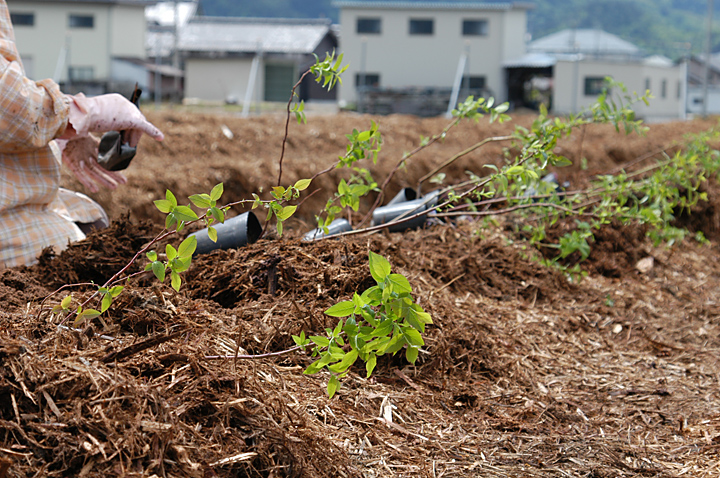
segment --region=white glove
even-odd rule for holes
[[[162,132],[146,120],[144,116],[136,106],[120,94],[107,94],[88,98],[84,94],[80,93],[69,97],[70,103],[68,131],[61,138],[70,139],[76,136],[87,136],[89,132],[126,131],[126,138],[130,146],[135,147],[143,133],[147,134],[157,140],[162,142],[163,136]]]
[[[56,141],[62,153],[62,162],[89,191],[95,193],[99,191],[98,185],[113,190],[120,184],[124,184],[128,181],[123,175],[117,172],[108,171],[99,165],[97,161],[99,140],[90,134],[86,136],[78,136],[69,140],[58,139]]]

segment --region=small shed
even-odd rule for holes
[[[183,27],[179,35],[178,46],[185,63],[185,97],[208,101],[229,103],[283,102],[288,101],[293,86],[315,61],[314,54],[322,59],[337,48],[337,39],[330,20],[196,17]],[[296,91],[301,100],[336,100],[335,91],[328,92],[309,75]]]

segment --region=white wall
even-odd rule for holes
[[[703,114],[703,87],[692,87],[688,89],[687,96],[688,97],[687,108],[688,113],[700,115]],[[708,86],[708,101],[707,114],[716,115],[720,114],[720,86]]]
[[[340,99],[350,103],[356,100],[356,74],[362,71],[363,60],[366,73],[379,73],[381,87],[398,88],[413,86],[451,88],[454,80],[460,57],[465,49],[469,49],[467,74],[471,76],[486,76],[487,87],[503,102],[506,95],[502,62],[522,55],[525,50],[526,10],[499,11],[470,9],[457,10],[437,9],[407,10],[379,8],[375,9],[363,9],[343,7],[340,13],[341,32],[340,41],[340,50],[349,66],[343,77],[343,83],[340,87]],[[487,19],[489,33],[485,36],[462,36],[462,19]],[[410,18],[425,19],[434,18],[434,35],[409,35],[408,27]],[[355,27],[359,18],[381,18],[381,34],[358,34]],[[366,46],[363,56],[363,42]]]
[[[15,26],[16,43],[21,57],[26,56],[33,58],[34,79],[53,78],[62,49],[66,46],[70,47],[59,81],[63,82],[67,80],[69,66],[93,66],[95,79],[104,80],[109,79],[111,72],[111,58],[115,56],[126,56],[140,58],[145,58],[145,29],[144,6],[113,5],[78,2],[49,2],[8,0],[8,7],[11,13],[34,13],[36,23],[32,26]],[[94,28],[68,28],[68,14],[92,15],[94,19]]]
[[[640,63],[622,63],[594,60],[568,61],[559,59],[554,67],[553,96],[553,112],[557,114],[565,114],[577,112],[588,107],[596,101],[597,95],[584,95],[585,77],[603,77],[610,76],[616,81],[623,83],[630,93],[645,94],[646,80],[650,79],[650,89],[653,96],[648,107],[642,103],[635,104],[633,108],[639,116],[649,121],[661,121],[681,117],[684,84],[683,69],[679,66],[666,67],[656,66],[647,66]],[[663,81],[666,81],[666,92],[663,98],[661,87]]]
[[[252,58],[226,58],[220,59],[188,58],[185,63],[185,88],[184,97],[189,98],[197,98],[207,101],[224,101],[231,97],[241,102],[244,100],[250,73]],[[253,101],[262,97],[263,75],[264,68],[261,61],[257,74]]]

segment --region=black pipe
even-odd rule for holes
[[[410,201],[396,203],[377,208],[373,213],[372,225],[375,226],[389,223],[396,220],[400,221],[388,227],[389,232],[398,232],[422,227],[425,223],[427,219],[427,213],[437,204],[439,196],[439,191],[434,191],[417,199]],[[403,220],[403,218],[412,216],[422,211],[426,211],[426,213],[410,220]]]
[[[225,220],[224,223],[218,223],[213,225],[217,232],[217,242],[213,242],[209,237],[207,228],[190,234],[195,236],[197,240],[197,246],[194,255],[208,253],[217,249],[225,249],[236,248],[256,242],[259,238],[262,232],[262,228],[257,218],[253,212],[249,211],[238,216]]]
[[[340,218],[334,220],[328,226],[328,233],[325,233],[322,228],[318,228],[306,233],[303,237],[303,241],[313,241],[351,230],[353,230],[348,220]]]
[[[386,205],[387,206],[403,202],[411,201],[417,199],[417,192],[413,188],[407,187],[399,191],[395,197],[389,201]]]

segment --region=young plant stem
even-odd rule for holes
[[[514,137],[510,135],[505,136],[491,137],[485,139],[454,155],[418,180],[417,191],[419,196],[421,193],[421,184],[434,176],[443,169],[462,157],[491,142],[497,142],[510,140],[514,138]]]
[[[286,107],[287,114],[284,134],[281,146],[281,154],[279,160],[279,171],[278,175],[277,186],[281,186],[282,182],[283,166],[283,162],[289,130],[289,126],[291,115],[291,106],[297,88],[305,78],[312,71],[308,69],[292,87],[290,98]]]
[[[248,355],[235,354],[233,355],[225,355],[205,356],[204,358],[207,360],[231,360],[236,359],[251,360],[260,359],[277,356],[284,355],[300,350],[305,348],[302,346],[294,346],[292,348],[277,352],[265,353],[266,354]]]
[[[409,159],[430,146],[447,135],[448,132],[460,122],[462,118],[458,117],[449,124],[439,133],[430,138],[427,143],[419,145],[413,150],[402,157],[384,180],[380,188],[380,191],[375,201],[366,215],[361,220],[357,227],[362,227],[369,219],[372,215],[373,211],[379,206],[384,196],[384,192],[389,183],[394,175],[403,165]]]

